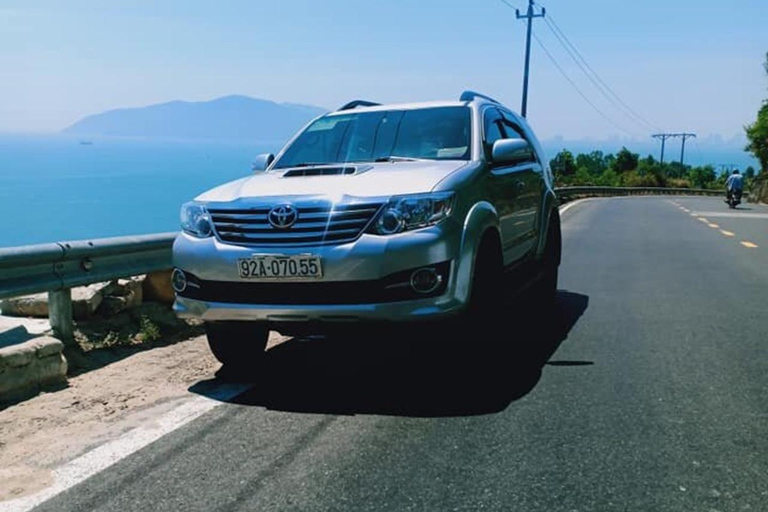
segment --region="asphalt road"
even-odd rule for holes
[[[425,349],[404,342],[370,343],[364,338],[343,342],[296,339],[268,353],[269,371],[245,394],[217,408],[39,507],[47,511],[285,511],[447,511],[452,510],[551,511],[768,511],[768,208],[751,205],[733,212],[720,199],[645,197],[591,200],[576,205],[563,215],[564,252],[556,320],[541,326],[533,313],[510,315],[506,334],[479,332],[459,350],[443,352],[432,335]],[[501,335],[520,348],[502,358],[480,339]],[[192,391],[205,394],[213,383],[199,383]]]

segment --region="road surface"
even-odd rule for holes
[[[433,348],[420,351],[405,343],[369,344],[363,338],[344,343],[319,340],[290,341],[268,353],[269,372],[250,389],[38,507],[42,511],[427,511],[768,511],[768,208],[749,204],[734,212],[716,198],[633,197],[589,200],[576,204],[563,215],[564,254],[556,319],[550,330],[532,328],[533,317],[510,317],[509,341],[524,347],[513,360],[494,357],[479,338],[503,335],[481,332],[461,350],[442,354]],[[202,382],[191,390],[205,395],[216,383]]]

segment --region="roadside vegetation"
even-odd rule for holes
[[[763,170],[768,169],[768,99],[765,99],[761,107],[758,111],[756,120],[751,124],[745,127],[748,143],[745,150],[753,154],[758,160]],[[763,66],[767,76],[768,74],[768,52],[766,52],[765,62]]]
[[[678,162],[666,162],[662,164],[651,155],[642,158],[624,146],[617,154],[606,154],[601,151],[575,155],[567,149],[562,149],[549,163],[555,175],[557,186],[659,187],[678,188],[724,189],[726,180],[732,169],[721,169],[719,173],[712,165],[696,166],[682,165]],[[748,141],[745,150],[755,156],[763,170],[768,169],[768,99],[766,99],[758,111],[756,121],[744,127]],[[751,190],[754,184],[765,183],[765,173],[750,166],[740,170],[746,179],[746,190]],[[765,72],[768,76],[768,51],[764,63]]]
[[[555,174],[557,186],[597,186],[620,187],[659,187],[682,188],[721,189],[725,187],[728,171],[718,173],[712,165],[698,166],[682,165],[678,162],[666,162],[662,164],[651,155],[641,158],[639,154],[634,153],[625,147],[615,154],[606,154],[601,151],[575,155],[567,149],[563,149],[550,162],[551,168]],[[752,166],[740,170],[745,176],[748,188],[758,172]]]

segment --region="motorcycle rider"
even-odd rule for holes
[[[727,197],[726,201],[727,203],[733,193],[737,193],[737,197],[741,198],[740,197],[743,191],[743,176],[741,176],[739,170],[734,170],[732,174],[728,178],[726,182],[726,187]]]

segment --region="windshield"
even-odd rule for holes
[[[463,107],[443,107],[409,110],[399,110],[353,113],[323,117],[311,124],[288,148],[274,168],[286,168],[298,166],[329,163],[379,161],[402,158],[409,159],[468,160],[470,155],[471,125],[470,108]]]

